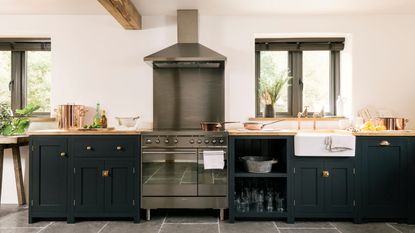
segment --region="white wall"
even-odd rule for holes
[[[226,119],[231,120],[245,120],[255,114],[254,79],[254,36],[260,34],[334,34],[348,35],[352,42],[348,55],[352,60],[346,82],[351,86],[351,109],[353,113],[365,106],[388,108],[415,121],[415,109],[411,105],[411,101],[415,99],[413,63],[415,59],[415,26],[415,15],[349,16],[298,16],[253,17],[219,16],[200,16],[200,42],[227,56],[228,60],[226,70]],[[107,110],[110,124],[114,124],[113,116],[142,116],[142,126],[150,126],[152,118],[152,69],[143,62],[143,57],[176,42],[176,26],[174,17],[144,17],[143,21],[145,29],[140,31],[125,31],[111,16],[4,16],[0,17],[0,36],[48,36],[52,38],[53,65],[52,104],[75,103],[94,106],[97,101]],[[9,180],[3,185],[2,203],[15,203],[17,199],[12,174],[11,170],[10,155],[6,153],[5,172],[4,180]],[[414,128],[415,124],[411,122],[410,128]]]

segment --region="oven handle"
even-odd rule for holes
[[[186,151],[181,151],[183,152],[177,151],[174,152],[170,151],[163,151],[165,152],[159,151],[143,151],[142,154],[196,154],[196,152],[192,151],[194,152]]]

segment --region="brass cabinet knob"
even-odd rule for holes
[[[61,157],[65,157],[66,155],[66,153],[65,152],[61,152],[60,155]]]
[[[329,177],[330,175],[329,171],[326,170],[322,172],[322,177]]]
[[[102,173],[103,178],[104,177],[108,177],[109,175],[109,170],[103,170]]]
[[[380,142],[379,145],[382,146],[390,146],[391,145],[390,142],[386,141],[388,140],[384,140]]]
[[[122,146],[118,146],[115,148],[119,151],[121,151],[123,149]]]
[[[92,147],[91,146],[87,146],[86,149],[87,150],[92,150]]]

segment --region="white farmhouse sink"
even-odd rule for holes
[[[327,130],[323,130],[321,131],[300,131],[295,135],[294,140],[294,152],[295,156],[324,157],[355,157],[355,148],[356,142],[355,138],[352,134],[345,131]],[[333,143],[331,149],[327,147],[327,141],[330,137]],[[351,149],[344,149],[339,147],[346,147]]]

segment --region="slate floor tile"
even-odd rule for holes
[[[75,224],[68,224],[65,222],[55,222],[43,230],[41,233],[92,233],[96,233],[107,224],[109,223],[105,221],[84,221],[82,222],[78,222]]]
[[[161,229],[160,233],[219,233],[218,226],[217,224],[164,224]]]
[[[147,221],[143,220],[138,224],[136,224],[130,221],[112,221],[107,224],[102,230],[100,233],[157,233],[160,229],[161,226],[164,219],[164,217],[162,216],[153,216],[151,220],[152,221]]]
[[[336,229],[335,228],[331,229],[309,229],[304,228],[300,229],[280,229],[279,232],[282,233],[338,233],[340,232]]]
[[[285,222],[279,221],[275,223],[277,225],[279,229],[288,228],[290,229],[295,228],[336,228],[329,222],[311,222],[301,221],[297,221],[293,224],[289,224]]]
[[[391,227],[397,229],[397,230],[402,232],[403,233],[415,233],[415,225],[401,224],[392,223],[388,225]]]
[[[337,229],[343,233],[398,233],[397,231],[386,224],[384,223],[374,223],[356,224],[349,222],[333,222],[333,224]]]
[[[220,222],[220,233],[252,233],[256,232],[267,233],[278,233],[277,228],[275,227],[273,222],[251,222],[253,221],[241,222],[239,221],[233,224],[225,222]]]
[[[28,211],[26,210],[24,211],[20,211],[13,213],[7,215],[3,217],[1,217],[0,222],[0,228],[9,227],[43,227],[51,223],[49,222],[51,221],[46,221],[36,222],[32,224],[28,224]]]

